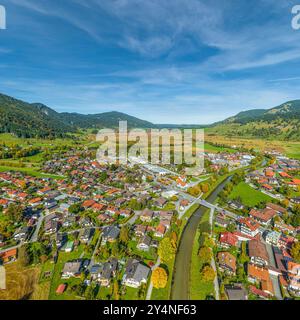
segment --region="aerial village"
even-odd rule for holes
[[[263,164],[251,167],[256,157],[247,152],[225,153],[205,153],[205,170],[200,177],[188,177],[175,168],[157,166],[133,161],[127,165],[101,164],[87,151],[70,150],[61,156],[56,155],[43,163],[43,172],[50,177],[33,177],[20,172],[7,171],[0,173],[0,261],[5,266],[18,261],[24,265],[41,265],[40,282],[48,281],[50,285],[49,299],[67,299],[81,297],[87,299],[148,299],[155,298],[151,279],[156,269],[163,264],[170,250],[168,246],[172,243],[175,255],[182,230],[194,207],[201,205],[202,198],[209,192],[218,178],[239,170],[214,203],[209,208],[213,229],[206,235],[208,239],[199,249],[199,255],[208,250],[215,263],[214,278],[218,298],[231,300],[296,298],[300,296],[300,255],[299,251],[300,213],[300,162],[280,155],[267,154]],[[252,205],[246,204],[241,196],[232,196],[232,189],[243,183],[256,192],[265,195],[267,200]],[[170,286],[172,279],[172,268],[166,271],[167,277],[165,286]]]

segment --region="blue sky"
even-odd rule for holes
[[[31,102],[41,102],[59,111],[93,113],[117,110],[157,123],[209,123],[223,119],[240,111],[255,108],[269,108],[289,100],[300,98],[300,32],[291,28],[291,8],[300,1],[278,0],[138,0],[0,0],[0,4],[7,8],[7,30],[0,30],[0,92]]]

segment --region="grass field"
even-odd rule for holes
[[[4,172],[11,171],[21,172],[31,176],[33,176],[41,178],[48,178],[59,179],[63,179],[63,177],[56,175],[47,174],[39,172],[36,168],[20,167],[14,167],[4,166],[0,166],[0,172]]]
[[[231,199],[235,199],[238,197],[240,197],[243,204],[247,206],[255,206],[259,203],[265,201],[270,201],[273,199],[272,198],[265,194],[259,191],[254,189],[244,182],[242,182],[235,186],[232,192],[229,197]]]
[[[232,153],[236,152],[236,150],[231,148],[223,147],[216,146],[209,143],[204,143],[204,148],[205,152],[213,152],[211,153],[224,152]]]
[[[21,266],[19,262],[14,263],[8,264],[5,266],[6,272],[6,290],[0,290],[0,300],[24,300],[36,298],[46,298],[44,292],[38,284],[39,277],[40,273],[40,267],[33,267],[25,268]]]
[[[192,254],[190,274],[190,300],[205,300],[207,296],[214,296],[214,287],[213,282],[205,282],[201,279],[200,275],[200,271],[203,265],[201,261],[198,256],[199,247],[200,247],[199,239],[201,235],[200,229],[198,228],[194,241]],[[203,216],[200,223],[200,228],[202,223],[206,225],[209,220],[209,210],[207,210]]]

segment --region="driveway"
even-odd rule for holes
[[[151,300],[151,298],[153,287],[152,281],[150,279],[150,283],[147,291],[146,298],[146,300]],[[160,262],[160,258],[158,257],[157,261],[154,266],[151,267],[151,271],[155,270],[158,266],[159,268]]]

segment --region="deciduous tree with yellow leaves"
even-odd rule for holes
[[[160,267],[158,267],[153,271],[151,280],[154,287],[158,289],[163,288],[165,288],[168,280],[168,276],[166,270]]]

